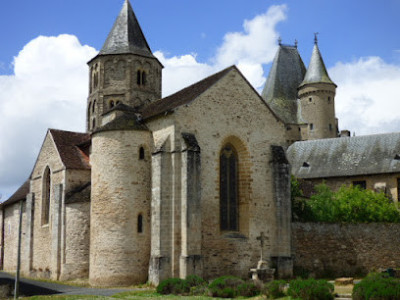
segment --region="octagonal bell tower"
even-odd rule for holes
[[[88,62],[90,70],[89,91],[89,96],[87,102],[87,131],[92,132],[102,125],[102,116],[119,103],[127,105],[139,111],[148,104],[161,98],[161,74],[163,66],[152,53],[136,17],[128,0],[125,0],[122,8],[103,46],[98,55]]]

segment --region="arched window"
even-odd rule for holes
[[[42,225],[48,224],[49,222],[50,212],[50,208],[51,188],[51,173],[49,167],[46,167],[46,168],[43,175],[42,198]]]
[[[114,102],[112,99],[109,104],[109,107],[112,108],[114,107]]]
[[[140,214],[138,215],[137,224],[137,232],[139,233],[143,233],[143,218],[142,214]]]
[[[221,230],[238,231],[239,229],[238,223],[239,225],[238,192],[238,157],[235,148],[230,144],[226,144],[222,149],[220,156],[220,226]]]
[[[92,113],[94,113],[96,109],[96,100],[94,100],[92,108]]]
[[[94,129],[96,125],[96,121],[95,118],[93,118],[92,123],[92,129]]]
[[[146,83],[146,72],[141,70],[138,70],[137,73],[137,85],[142,86],[144,86]]]
[[[144,85],[146,84],[146,72],[144,71],[142,71],[142,79],[141,77],[142,81],[141,84]]]
[[[145,152],[144,147],[140,147],[139,152],[139,160],[144,160],[145,158]]]

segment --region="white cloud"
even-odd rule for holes
[[[88,73],[86,62],[97,53],[94,48],[81,45],[76,37],[71,35],[60,35],[56,37],[38,37],[27,44],[14,59],[14,75],[8,76],[0,76],[0,194],[4,193],[3,197],[7,197],[29,176],[47,128],[57,128],[76,131],[84,131]]]
[[[379,57],[365,57],[352,62],[346,63],[338,62],[329,72],[332,78],[338,86],[336,98],[336,113],[339,120],[339,124],[340,128],[349,130],[357,135],[398,131],[400,131],[400,114],[398,108],[398,104],[400,100],[400,66],[389,64],[385,62]]]
[[[224,68],[236,64],[250,82],[256,89],[260,89],[265,82],[262,65],[270,63],[272,61],[277,49],[277,40],[279,35],[275,28],[278,23],[286,19],[286,5],[273,5],[263,14],[257,16],[250,20],[245,20],[243,26],[243,32],[234,32],[228,33],[223,37],[223,42],[216,52],[214,57],[207,63],[201,63],[196,60],[196,54],[189,54],[185,55],[168,57],[165,53],[158,51],[155,54],[165,67],[163,75],[163,95],[168,95],[205,77]]]

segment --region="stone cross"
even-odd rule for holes
[[[261,256],[260,260],[262,261],[263,259],[263,255],[264,241],[265,241],[269,238],[263,234],[265,233],[263,232],[262,232],[259,234],[261,235],[255,238],[259,241],[260,241],[261,247]]]

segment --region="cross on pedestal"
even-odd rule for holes
[[[261,231],[260,236],[256,237],[257,240],[260,241],[261,247],[261,257],[260,259],[262,262],[263,258],[263,253],[264,241],[265,241],[269,238],[263,234],[265,233],[263,231],[262,233]]]

